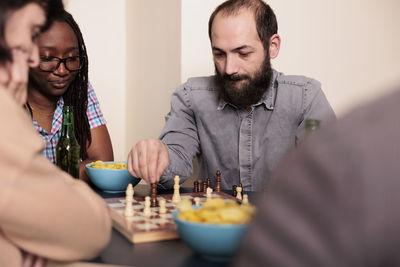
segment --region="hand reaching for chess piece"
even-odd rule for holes
[[[149,184],[158,182],[165,169],[169,166],[169,155],[167,146],[164,143],[157,139],[147,139],[139,141],[135,146],[133,146],[128,156],[127,164],[129,173],[133,176],[145,180]]]

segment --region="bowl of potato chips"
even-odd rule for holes
[[[110,161],[106,162],[101,161],[97,161],[90,163],[86,164],[86,170],[90,179],[96,187],[106,192],[112,193],[125,192],[126,188],[130,183],[134,186],[139,183],[140,179],[132,176],[128,173],[126,162],[120,161]]]
[[[213,198],[205,201],[200,207],[192,206],[190,200],[186,199],[182,200],[177,210],[172,213],[176,224],[178,232],[182,240],[194,251],[198,254],[208,259],[222,261],[230,260],[234,254],[238,251],[242,239],[255,212],[255,207],[250,204],[241,205],[232,200],[225,200],[221,198]]]

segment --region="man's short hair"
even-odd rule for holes
[[[272,35],[277,33],[278,27],[276,17],[271,7],[261,0],[229,0],[219,5],[214,11],[210,17],[208,27],[208,32],[210,40],[212,42],[211,33],[212,25],[216,15],[220,13],[226,16],[233,16],[238,14],[240,10],[246,8],[249,10],[253,11],[256,23],[256,26],[259,37],[263,44],[265,50],[268,51],[269,45],[269,40]]]

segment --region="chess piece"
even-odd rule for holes
[[[180,186],[179,183],[180,179],[178,175],[176,175],[174,179],[174,191],[172,199],[172,202],[175,204],[179,203],[181,199],[179,191]]]
[[[198,192],[204,192],[204,182],[201,180],[199,179],[197,180],[198,184]]]
[[[158,206],[157,199],[157,183],[151,183],[151,207],[156,207]]]
[[[134,192],[132,184],[130,184],[127,186],[126,193],[126,202],[125,213],[124,213],[126,217],[132,217],[134,216],[133,201],[133,196]]]
[[[232,187],[232,194],[235,198],[237,195],[237,190],[236,192],[237,187],[238,186],[234,185]]]
[[[200,198],[199,197],[196,197],[194,198],[195,206],[200,206]]]
[[[206,191],[206,195],[207,199],[212,198],[212,192],[213,192],[212,188],[208,187],[207,187]]]
[[[145,199],[144,207],[143,211],[143,215],[145,216],[149,216],[151,215],[151,211],[150,206],[151,205],[150,200],[150,196],[146,196]]]
[[[249,204],[248,197],[248,195],[247,194],[243,194],[243,197],[242,204],[245,205]]]
[[[238,186],[236,189],[237,193],[236,198],[240,200],[242,200],[242,187]]]
[[[216,176],[216,185],[215,192],[221,192],[221,172],[218,170],[217,169]]]
[[[207,187],[211,187],[211,179],[209,178],[206,179]]]
[[[198,192],[198,181],[197,180],[195,181],[194,182],[193,192]]]
[[[167,210],[166,209],[166,200],[164,199],[160,199],[159,202],[159,213],[161,214],[165,214]]]

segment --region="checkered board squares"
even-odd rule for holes
[[[175,239],[179,238],[172,215],[172,211],[175,210],[175,206],[172,202],[172,195],[158,195],[157,200],[165,199],[167,212],[164,214],[159,214],[159,207],[150,207],[151,213],[148,217],[143,214],[144,204],[144,197],[134,196],[133,202],[134,216],[132,217],[125,217],[124,213],[126,204],[125,198],[110,198],[105,200],[109,208],[113,223],[113,226],[129,240],[134,243],[150,242]],[[206,199],[206,193],[200,192],[198,193],[184,193],[180,195],[182,199],[190,199],[194,204],[194,198],[199,197],[202,204]],[[213,192],[212,196],[213,198],[220,197],[227,199],[235,200],[235,198],[223,192]]]

